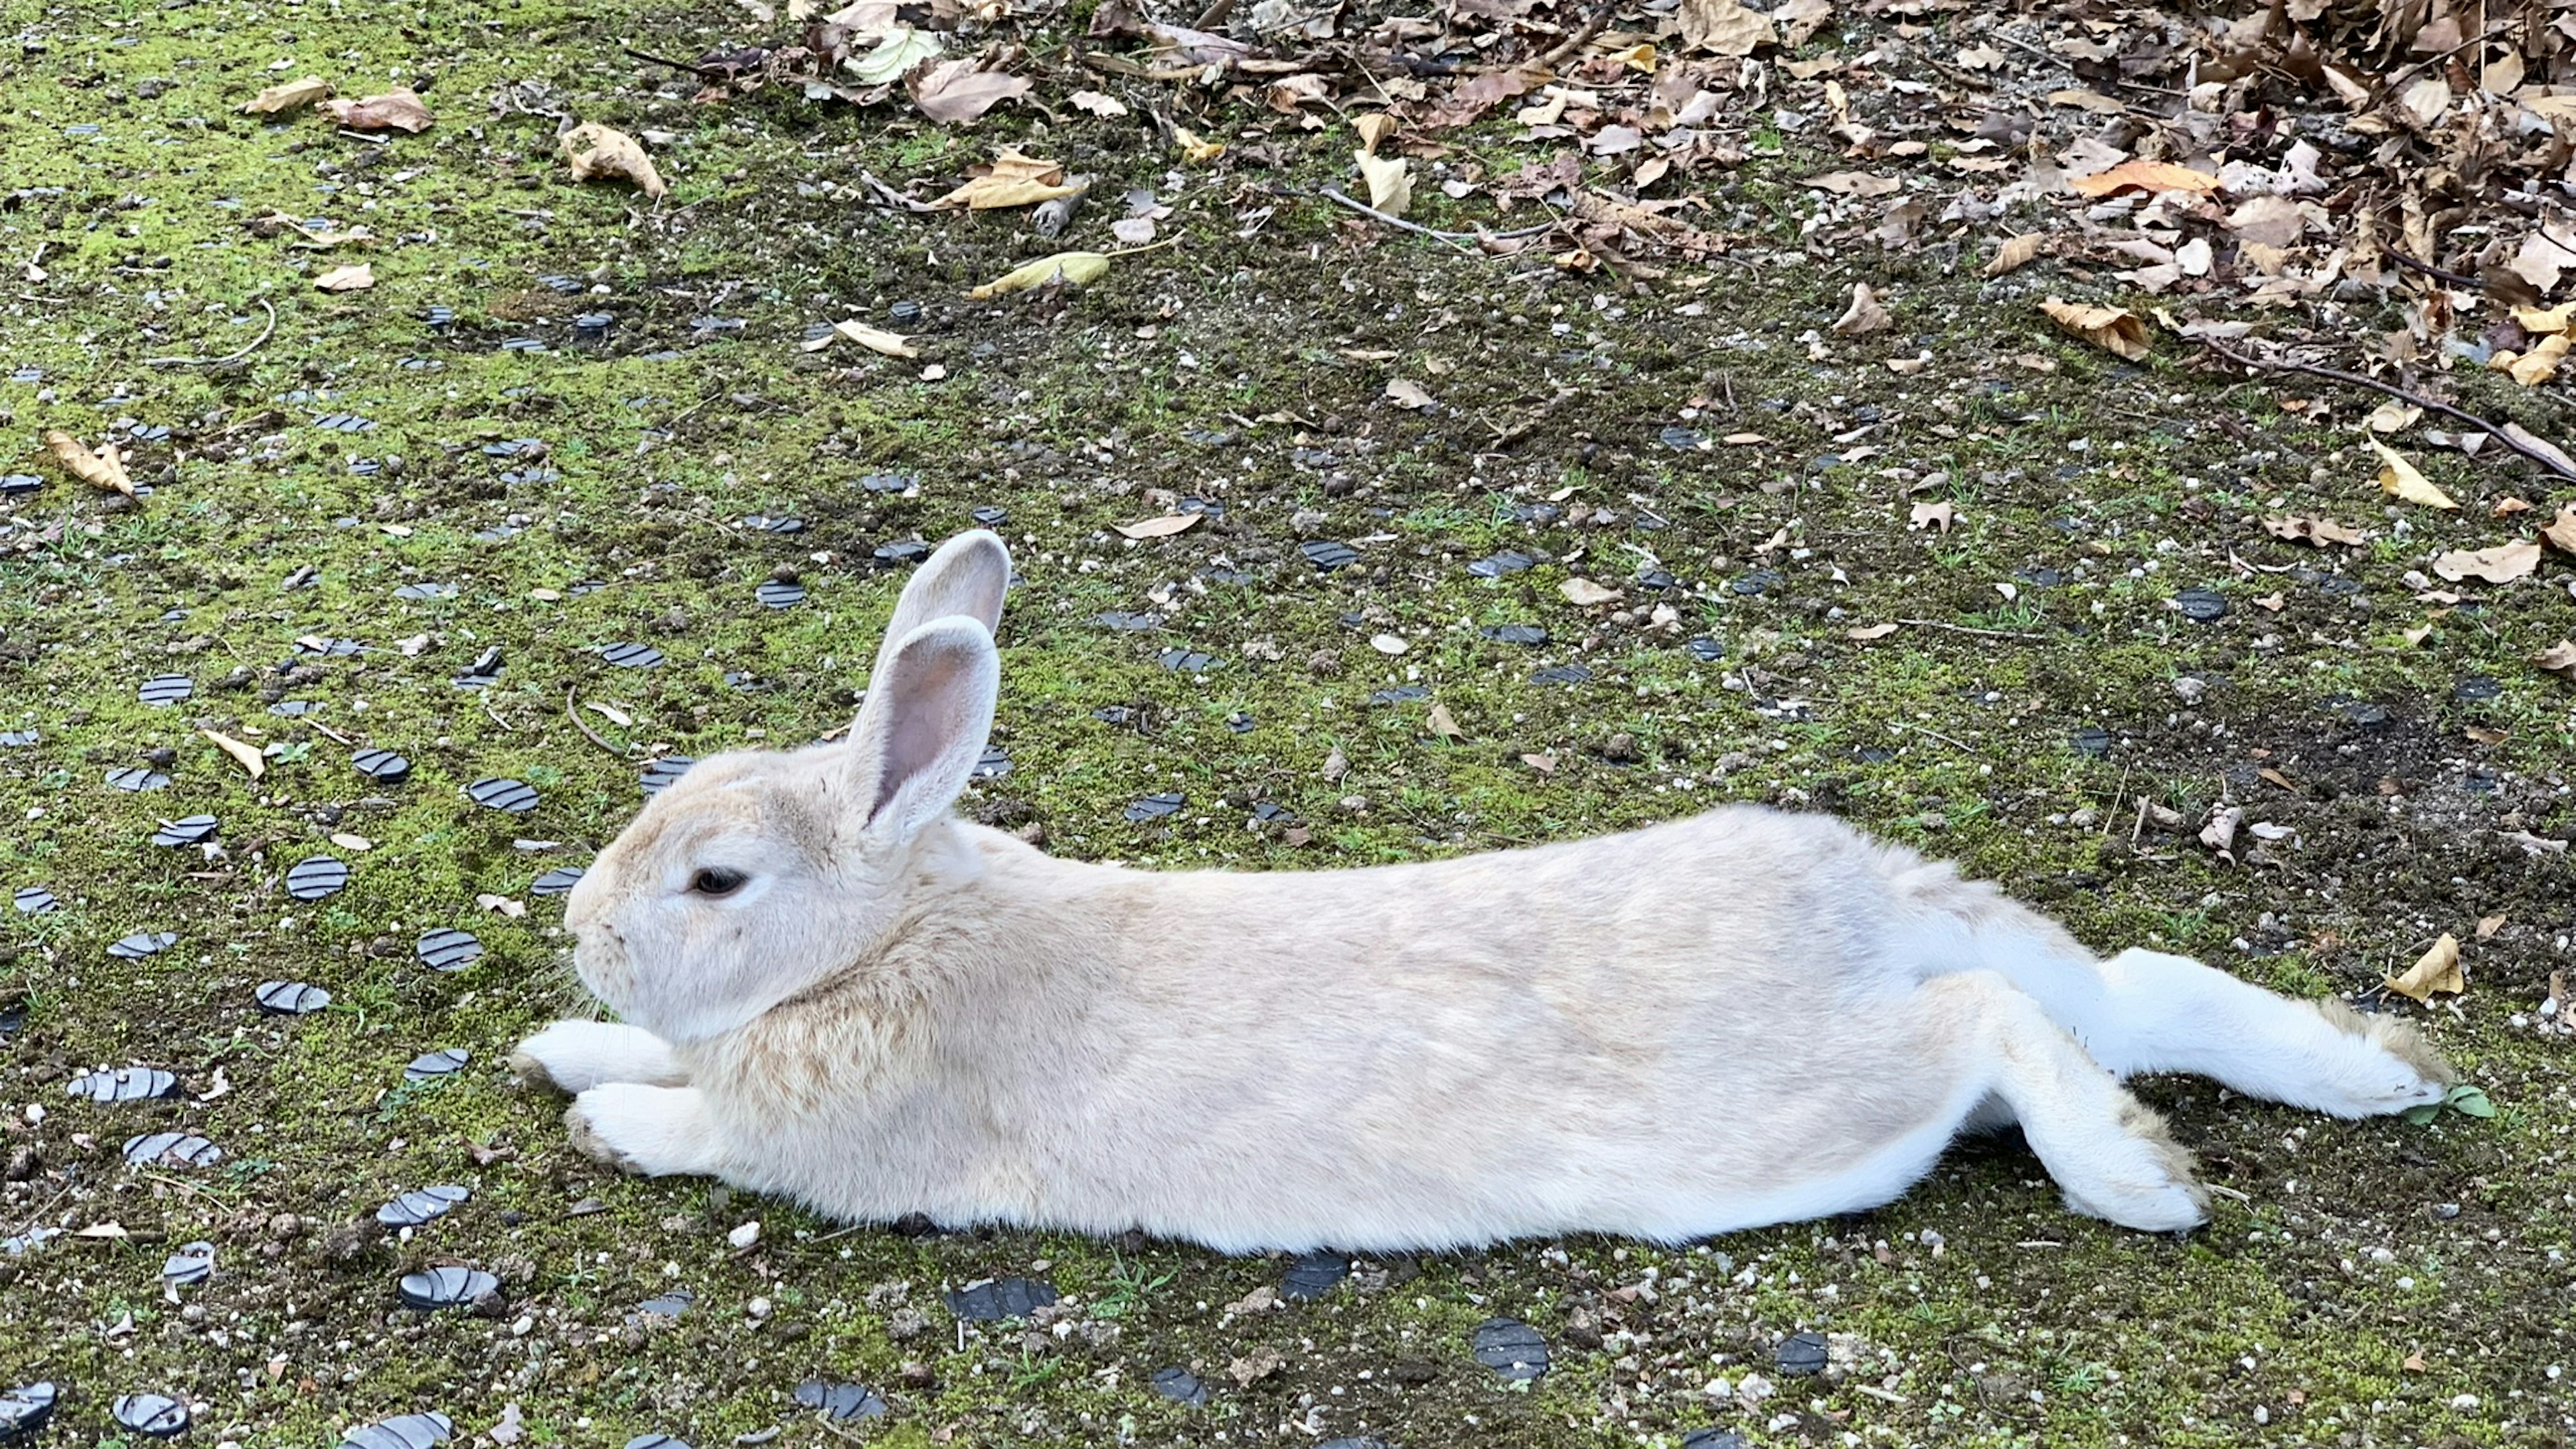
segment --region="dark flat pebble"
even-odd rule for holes
[[[1397,704],[1428,698],[1432,692],[1428,687],[1419,685],[1403,685],[1373,691],[1367,698],[1371,704]]]
[[[1704,662],[1715,662],[1726,658],[1726,649],[1723,643],[1713,638],[1701,637],[1689,640],[1685,646],[1686,651],[1695,659]]]
[[[123,1160],[130,1166],[206,1167],[221,1161],[224,1155],[219,1147],[200,1135],[173,1131],[137,1135],[127,1140],[122,1147]]]
[[[643,644],[626,642],[604,645],[599,652],[602,661],[614,667],[637,669],[657,668],[665,662],[665,655],[656,648]]]
[[[999,528],[1008,523],[1010,515],[1006,508],[992,505],[983,505],[970,510],[970,519],[979,526],[990,529]]]
[[[465,1048],[445,1048],[421,1054],[407,1064],[404,1072],[405,1080],[414,1082],[438,1079],[451,1075],[460,1070],[470,1061],[470,1054]]]
[[[2099,758],[2108,754],[2113,742],[2113,737],[2107,729],[2099,726],[2082,726],[2071,732],[2069,738],[2070,746],[2079,754],[2092,758]]]
[[[326,989],[306,983],[290,981],[270,981],[260,984],[255,994],[255,1004],[264,1012],[275,1015],[304,1015],[322,1010],[330,1004],[332,996]]]
[[[283,882],[287,893],[296,900],[310,902],[326,899],[344,889],[350,879],[350,871],[345,862],[326,854],[307,858],[290,867]]]
[[[645,795],[649,797],[657,795],[681,778],[696,763],[693,757],[677,755],[665,755],[648,762],[639,773],[639,782]]]
[[[51,1417],[58,1400],[58,1391],[51,1381],[41,1381],[0,1392],[0,1442],[9,1442],[40,1431]]]
[[[215,836],[220,828],[216,818],[210,815],[194,815],[163,823],[150,839],[151,844],[167,848],[174,848],[197,844]]]
[[[1487,626],[1480,631],[1485,638],[1499,642],[1528,646],[1547,643],[1552,635],[1545,627],[1533,624],[1506,624],[1495,626]]]
[[[428,1412],[396,1416],[370,1424],[352,1427],[344,1433],[341,1443],[349,1449],[429,1449],[450,1439],[455,1431],[452,1420],[444,1413]]]
[[[792,1393],[796,1403],[807,1408],[819,1411],[832,1420],[847,1421],[878,1418],[887,1415],[888,1407],[881,1395],[855,1382],[808,1379],[798,1384]]]
[[[971,777],[977,779],[997,779],[1009,775],[1014,765],[1008,751],[999,746],[988,745],[971,772]]]
[[[51,913],[59,909],[59,902],[50,890],[43,887],[20,887],[13,892],[13,904],[16,910],[23,914],[34,915]]]
[[[1169,816],[1185,806],[1186,796],[1177,792],[1166,792],[1140,798],[1130,803],[1123,812],[1124,818],[1131,822],[1141,822]]]
[[[458,592],[457,586],[451,583],[427,581],[420,581],[399,586],[394,591],[394,597],[399,600],[410,601],[428,601],[454,598]]]
[[[1544,1374],[1549,1368],[1548,1346],[1537,1330],[1520,1321],[1506,1318],[1489,1319],[1475,1329],[1472,1338],[1472,1350],[1477,1361],[1507,1380],[1530,1380]]]
[[[1171,1366],[1153,1371],[1150,1380],[1152,1388],[1166,1399],[1194,1408],[1206,1407],[1209,1397],[1205,1384],[1187,1369],[1179,1366]]]
[[[1506,550],[1471,562],[1465,567],[1472,576],[1487,578],[1499,578],[1534,567],[1535,560],[1529,555],[1513,550]]]
[[[1685,1434],[1680,1449],[1754,1449],[1751,1441],[1738,1432],[1709,1428],[1691,1431]]]
[[[461,970],[484,955],[484,947],[477,937],[470,932],[454,928],[443,928],[426,932],[417,939],[415,949],[417,958],[431,969],[446,972]]]
[[[1825,1368],[1828,1356],[1826,1340],[1822,1334],[1810,1331],[1796,1333],[1782,1340],[1775,1348],[1775,1366],[1786,1377],[1804,1377],[1817,1375]]]
[[[379,783],[388,784],[399,783],[408,777],[412,768],[411,762],[404,756],[391,750],[372,748],[357,752],[352,758],[351,764],[363,775]]]
[[[190,1422],[188,1410],[180,1401],[167,1395],[150,1392],[139,1392],[119,1396],[112,1403],[111,1414],[116,1423],[129,1431],[154,1438],[170,1438],[185,1432]]]
[[[215,1245],[207,1241],[195,1241],[184,1245],[166,1258],[161,1277],[174,1286],[190,1286],[204,1281],[212,1275],[216,1253]]]
[[[1115,630],[1133,632],[1148,631],[1159,628],[1162,622],[1159,616],[1149,613],[1140,613],[1125,611],[1111,611],[1095,616],[1094,622]]]
[[[188,676],[174,674],[155,677],[145,682],[138,691],[139,701],[147,706],[162,707],[176,704],[191,697],[194,692],[193,680]]]
[[[1172,649],[1161,652],[1156,661],[1165,669],[1190,674],[1203,673],[1220,663],[1215,657],[1205,652],[1182,649]]]
[[[1329,572],[1345,567],[1357,561],[1359,554],[1347,544],[1336,540],[1308,540],[1299,545],[1300,551],[1313,567],[1320,571]]]
[[[645,1300],[637,1306],[639,1312],[651,1315],[676,1319],[684,1314],[696,1301],[696,1295],[688,1289],[675,1289]]]
[[[807,591],[801,584],[772,580],[760,584],[755,590],[755,598],[761,605],[776,610],[782,610],[796,606],[806,599]]]
[[[1008,1277],[975,1284],[943,1294],[947,1305],[958,1318],[969,1321],[988,1322],[1011,1318],[1025,1318],[1036,1308],[1056,1303],[1058,1295],[1051,1283],[1020,1277]]]
[[[102,1104],[135,1102],[171,1097],[179,1092],[179,1083],[173,1074],[163,1069],[136,1066],[87,1072],[71,1079],[66,1093]]]
[[[489,1272],[450,1264],[405,1275],[397,1283],[398,1296],[405,1307],[427,1312],[469,1305],[477,1299],[498,1289],[498,1279]]]
[[[377,1209],[375,1217],[380,1224],[395,1228],[418,1227],[443,1216],[455,1207],[470,1199],[470,1190],[464,1186],[447,1184],[406,1191]]]
[[[1589,682],[1594,676],[1588,667],[1579,665],[1560,665],[1541,668],[1531,673],[1530,680],[1536,683],[1577,684]]]
[[[1338,1286],[1349,1275],[1350,1263],[1344,1255],[1326,1250],[1302,1255],[1284,1274],[1278,1291],[1283,1299],[1301,1302],[1320,1298]]]
[[[103,782],[116,789],[129,792],[146,792],[164,789],[172,782],[168,775],[138,767],[127,767],[107,770]]]
[[[541,802],[538,792],[523,781],[504,777],[485,777],[468,784],[467,791],[469,798],[479,805],[515,814],[526,814]]]
[[[583,878],[585,871],[579,867],[556,867],[546,871],[532,881],[529,887],[529,894],[537,896],[550,896],[566,894]]]
[[[107,947],[108,955],[122,959],[138,959],[156,954],[176,944],[178,938],[175,932],[139,932],[120,939]]]
[[[2174,597],[2174,603],[2185,618],[2194,622],[2214,622],[2225,617],[2229,611],[2229,604],[2225,597],[2214,590],[2202,587],[2194,587],[2179,591]]]
[[[1785,576],[1776,570],[1758,569],[1730,581],[1728,587],[1733,593],[1743,596],[1757,596],[1779,588],[1785,584]]]

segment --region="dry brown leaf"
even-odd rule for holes
[[[1556,769],[1558,762],[1552,753],[1538,752],[1524,752],[1519,757],[1523,763],[1542,775],[1552,775]]]
[[[2563,640],[2540,651],[2533,656],[2533,662],[2545,672],[2561,675],[2576,683],[2576,641]]]
[[[908,359],[918,357],[919,353],[907,336],[880,329],[854,320],[845,320],[835,324],[835,333],[875,352],[890,357]]]
[[[2491,940],[2509,919],[2505,914],[2480,917],[2475,929],[2475,938],[2481,941]]]
[[[1185,531],[1196,525],[1204,515],[1197,513],[1181,513],[1142,520],[1134,523],[1114,525],[1115,531],[1125,538],[1136,540],[1168,537]]]
[[[210,729],[200,729],[201,733],[243,767],[251,779],[256,780],[264,775],[266,767],[265,759],[258,748],[238,739]]]
[[[1427,410],[1436,406],[1436,400],[1419,384],[1403,378],[1395,378],[1388,381],[1384,386],[1383,395],[1400,406],[1416,410]]]
[[[1878,302],[1871,287],[1865,282],[1853,283],[1850,301],[1846,311],[1830,326],[1833,333],[1844,336],[1860,336],[1884,330],[1892,325],[1892,318]]]
[[[2438,576],[2453,582],[2474,578],[2493,583],[2508,583],[2528,576],[2535,570],[2542,555],[2541,545],[2533,541],[2516,541],[2481,550],[2460,550],[2444,553],[2435,559],[2432,566]]]
[[[1886,637],[1897,632],[1903,626],[1891,622],[1867,626],[1855,627],[1847,630],[1847,638],[1857,642],[1867,642]]]
[[[397,87],[388,92],[358,99],[333,99],[321,103],[339,124],[359,131],[398,130],[413,134],[427,130],[434,122],[434,117],[420,97],[408,87]]]
[[[2125,308],[2086,305],[2050,298],[2040,304],[2043,311],[2064,330],[2129,361],[2141,360],[2151,353],[2150,333],[2144,319]]]
[[[1953,527],[1955,505],[1948,501],[1935,502],[1919,502],[1912,505],[1908,523],[1909,530],[1918,530],[1935,526],[1944,536]]]
[[[1369,112],[1356,117],[1352,123],[1354,131],[1359,134],[1364,152],[1374,154],[1382,143],[1398,129],[1398,123],[1394,117],[1382,112]]]
[[[2373,433],[2394,434],[2414,425],[2422,417],[2421,407],[2400,403],[2393,399],[2380,403],[2365,419],[2365,426]]]
[[[328,97],[332,88],[328,82],[318,77],[307,76],[297,80],[266,87],[239,108],[244,114],[273,114],[308,107]]]
[[[975,122],[999,102],[1026,94],[1033,86],[1028,79],[978,69],[973,57],[944,61],[916,72],[907,83],[908,91],[925,115],[944,124],[963,124]]]
[[[994,281],[971,289],[968,295],[975,299],[986,299],[1039,287],[1058,280],[1068,285],[1086,285],[1107,273],[1110,258],[1105,254],[1087,251],[1072,251],[1056,254],[1024,264]]]
[[[577,182],[601,178],[630,180],[650,197],[659,200],[668,190],[642,146],[632,136],[596,122],[578,126],[560,136],[559,146]]]
[[[333,268],[314,278],[314,286],[319,290],[332,293],[342,293],[370,289],[375,283],[370,264],[361,263]]]
[[[2358,546],[2365,542],[2365,535],[2357,529],[2348,528],[2328,518],[2318,517],[2292,516],[2269,518],[2264,521],[2265,530],[2274,536],[2288,541],[2305,542],[2321,548],[2330,545]]]
[[[2570,347],[2570,339],[2565,333],[2555,333],[2542,338],[2531,350],[2520,354],[2498,353],[2491,365],[2499,366],[2522,387],[2535,387],[2554,379]]]
[[[983,210],[1031,205],[1079,193],[1084,187],[1066,184],[1062,163],[1028,156],[1006,146],[998,153],[988,172],[974,177],[931,204],[938,208]]]
[[[2367,440],[2383,461],[2379,482],[2384,492],[2403,501],[2437,509],[2456,509],[2459,505],[2439,488],[2429,482],[2410,461],[2374,438]]]
[[[1073,93],[1068,99],[1076,109],[1106,119],[1113,119],[1129,114],[1129,109],[1124,103],[1104,93],[1090,90],[1081,90]]]
[[[2219,182],[2215,176],[2168,162],[2133,159],[2090,175],[2068,178],[2068,188],[2086,197],[2101,198],[2128,187],[2152,192],[2179,191],[2206,193],[2217,189]]]
[[[1400,157],[1381,157],[1368,150],[1354,151],[1354,159],[1366,184],[1369,206],[1390,217],[1402,217],[1409,208],[1412,197],[1412,182],[1408,160]]]
[[[1433,732],[1446,738],[1464,738],[1465,732],[1457,723],[1444,704],[1435,703],[1429,712],[1428,723]]]
[[[1866,198],[1886,195],[1897,191],[1901,185],[1899,179],[1855,171],[1841,171],[1821,174],[1806,179],[1803,184],[1808,187],[1838,194]]]
[[[1591,607],[1615,601],[1621,597],[1620,591],[1603,585],[1589,579],[1578,576],[1564,580],[1560,586],[1560,592],[1569,602],[1581,607]]]
[[[1737,0],[1681,0],[1678,18],[1685,48],[1702,49],[1721,56],[1744,57],[1778,40],[1769,16],[1749,9]]]
[[[2567,302],[2553,308],[2517,307],[2510,310],[2514,320],[2527,332],[2536,337],[2567,330],[2576,323],[2576,302]]]
[[[99,487],[131,496],[135,495],[135,486],[126,472],[121,458],[111,442],[102,453],[94,454],[74,436],[60,430],[49,430],[43,435],[46,446],[59,463],[76,477]]]
[[[2541,530],[2542,537],[2562,552],[2576,555],[2576,503],[2562,504],[2556,518]]]
[[[2460,947],[2455,937],[2445,932],[2414,965],[2401,975],[2383,978],[2387,988],[2427,1005],[2435,993],[2461,994],[2466,988],[2460,965]]]
[[[2030,233],[2007,238],[1998,245],[1994,254],[1981,270],[1983,276],[1991,278],[2008,274],[2026,265],[2039,255],[2046,241],[2044,234]]]

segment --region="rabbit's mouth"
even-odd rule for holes
[[[573,957],[574,971],[586,989],[601,1002],[622,1013],[626,1004],[622,999],[632,978],[629,955],[623,942],[612,928],[604,924],[594,924],[577,933]]]

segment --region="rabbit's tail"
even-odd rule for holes
[[[2380,1114],[2439,1099],[2457,1074],[2410,1025],[2393,1019],[2364,1017],[2338,1002],[2314,1003],[2286,998],[2190,958],[2134,949],[2101,961],[2054,922],[2011,901],[1990,885],[1961,881],[1949,867],[1917,862],[1891,872],[1891,883],[1918,919],[1917,939],[1930,946],[1917,963],[1922,979],[1975,970],[1994,971],[2031,998],[2099,1064],[2120,1079],[2154,1071],[2204,1075],[2247,1095],[2350,1117]]]

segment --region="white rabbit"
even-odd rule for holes
[[[999,681],[994,635],[1010,569],[1001,541],[974,531],[942,547],[906,587],[846,743],[707,758],[647,805],[569,896],[579,976],[628,1025],[563,1021],[524,1041],[513,1060],[523,1077],[578,1093],[566,1117],[584,1151],[643,1174],[707,1174],[850,1220],[988,1221],[1105,1233],[1137,1228],[1226,1250],[1431,1248],[1585,1230],[1669,1241],[1873,1207],[1903,1194],[1961,1130],[2018,1122],[2073,1209],[2141,1230],[2185,1230],[2207,1217],[2189,1157],[2118,1079],[2156,1070],[2201,1073],[2252,1096],[2357,1118],[2439,1100],[2455,1073],[2406,1024],[2282,998],[2191,960],[2134,949],[2100,962],[2057,926],[1983,885],[1829,819],[1736,806],[1628,834],[1433,863],[1311,873],[1149,872],[1061,860],[949,813],[985,745]]]

